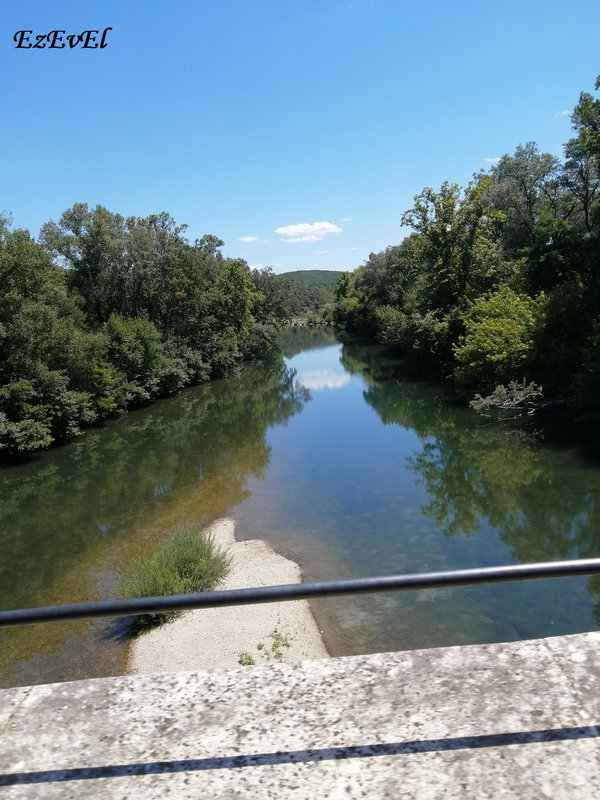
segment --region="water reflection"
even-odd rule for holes
[[[600,468],[563,437],[559,448],[544,424],[491,424],[459,405],[435,383],[409,378],[394,354],[382,347],[336,342],[330,331],[300,329],[283,340],[286,358],[252,366],[231,379],[184,392],[180,396],[136,412],[65,447],[45,453],[36,462],[0,471],[0,589],[3,608],[15,608],[111,596],[117,567],[132,557],[139,547],[151,549],[172,525],[233,513],[239,522],[235,533],[242,538],[264,538],[299,562],[307,580],[449,569],[531,561],[596,556],[600,554]],[[321,601],[314,607],[334,655],[525,638],[594,629],[600,616],[600,579],[577,578]],[[31,682],[120,672],[123,649],[106,627],[85,622],[0,631],[0,671],[5,682]]]
[[[420,507],[423,516],[432,520],[447,537],[481,535],[489,538],[492,529],[507,547],[508,561],[524,562],[599,557],[600,550],[600,470],[582,456],[574,444],[570,450],[553,446],[554,431],[538,420],[507,421],[482,419],[463,409],[452,407],[452,400],[417,383],[393,380],[373,381],[367,376],[369,384],[364,393],[365,400],[375,409],[384,423],[399,425],[417,432],[422,444],[407,460],[407,465],[427,492],[428,501]],[[600,620],[600,579],[587,579],[588,590],[594,599],[593,614]],[[356,365],[357,358],[350,347],[346,359]],[[580,596],[576,602],[585,620],[584,602]],[[525,590],[519,587],[511,590],[514,595]]]
[[[339,353],[339,345],[327,345],[316,350],[312,349],[306,350],[296,355],[293,359],[294,367],[297,371],[299,383],[308,389],[317,391],[327,389],[341,389],[351,381],[351,376],[344,368],[340,362]]]
[[[298,376],[298,380],[301,385],[308,389],[318,390],[323,389],[334,389],[341,388],[347,384],[351,379],[350,375],[344,374],[340,374],[328,369],[300,372]]]
[[[284,356],[289,359],[304,351],[309,351],[313,349],[322,349],[328,346],[332,346],[337,344],[337,338],[334,330],[329,328],[304,326],[302,327],[292,327],[285,329],[281,332],[280,341]]]
[[[131,414],[64,447],[43,454],[35,461],[0,471],[0,607],[21,608],[111,597],[118,567],[128,561],[139,548],[150,548],[175,524],[186,521],[209,521],[248,497],[247,481],[265,477],[271,452],[265,436],[268,427],[281,424],[300,411],[310,395],[297,381],[295,373],[278,358],[243,370],[234,378],[183,392],[180,396]],[[89,621],[69,623],[0,630],[0,673],[8,683],[26,675],[31,680],[66,679],[118,669],[123,650],[111,653],[108,647],[73,658],[46,659],[39,677],[40,653],[60,653],[69,638],[84,635],[93,628]],[[24,662],[37,653],[35,670]]]
[[[308,580],[463,568],[599,554],[597,504],[600,471],[573,449],[556,448],[539,426],[491,425],[454,401],[436,382],[410,378],[392,351],[363,344],[347,343],[295,354],[288,363],[302,371],[329,369],[334,359],[351,379],[334,392],[314,392],[311,404],[284,429],[268,432],[273,454],[266,480],[252,483],[252,495],[236,511],[244,537],[265,536],[300,562]],[[586,577],[455,589],[444,592],[412,593],[321,601],[315,607],[334,654],[505,640],[576,632],[595,628],[595,583]]]
[[[394,381],[372,384],[365,390],[365,398],[386,424],[398,424],[416,430],[422,442],[422,449],[411,456],[408,463],[420,483],[425,486],[430,499],[420,510],[448,535],[470,535],[481,531],[484,524],[497,528],[516,561],[528,561],[596,557],[600,552],[600,472],[580,458],[576,451],[567,452],[555,450],[539,428],[507,426],[512,423],[483,421],[466,410],[454,409],[448,414],[448,401],[438,395],[429,395],[418,385],[405,382],[400,385]]]

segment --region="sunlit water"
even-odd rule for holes
[[[247,368],[234,378],[183,392],[180,396],[138,411],[24,464],[0,471],[0,605],[7,609],[114,597],[116,574],[142,548],[150,552],[173,526],[184,521],[206,522],[226,514],[236,517],[238,538],[263,538],[300,563],[306,580],[461,568],[600,555],[600,467],[574,443],[559,447],[540,423],[523,428],[482,418],[455,403],[439,386],[403,377],[392,357],[381,348],[336,342],[331,333],[300,332],[285,339],[286,358]],[[333,655],[517,639],[595,629],[600,582],[587,578],[571,578],[315,601],[314,610]],[[112,621],[76,622],[0,630],[0,681],[4,685],[114,674],[123,671],[125,647],[121,624]]]

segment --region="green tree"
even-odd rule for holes
[[[600,157],[600,99],[596,98],[590,93],[582,92],[571,117],[571,121],[578,138],[580,147],[583,152],[589,155]],[[600,89],[600,75],[595,80],[595,90]],[[600,164],[596,162],[598,168]]]
[[[545,212],[559,218],[565,215],[561,214],[563,202],[562,185],[560,179],[560,165],[558,159],[550,154],[540,152],[535,142],[528,142],[525,146],[519,145],[513,155],[504,155],[492,169],[487,198],[493,207],[505,215],[505,221],[502,231],[502,243],[506,257],[516,257],[521,249],[529,244],[531,235],[538,220],[540,212]]]
[[[164,212],[143,218],[131,216],[126,219],[99,205],[89,211],[87,204],[78,203],[63,213],[58,224],[51,222],[44,224],[41,233],[41,240],[53,255],[57,256],[68,269],[71,284],[84,298],[86,311],[95,322],[104,323],[112,313],[133,317],[144,315],[153,321],[162,323],[168,314],[173,292],[173,283],[180,281],[181,250],[188,245],[183,236],[186,226],[177,226],[168,213]]]
[[[58,224],[50,221],[43,227],[39,244],[25,231],[10,231],[9,219],[0,219],[0,391],[0,451],[11,454],[32,450],[76,435],[84,425],[161,395],[172,393],[188,383],[227,373],[240,358],[260,355],[273,343],[278,322],[272,299],[264,295],[244,261],[224,259],[219,250],[224,242],[210,234],[190,245],[184,237],[185,226],[178,226],[166,212],[145,217],[123,217],[97,205],[93,210],[80,203],[65,211]]]
[[[42,227],[40,239],[50,253],[59,259],[59,263],[68,268],[69,283],[84,299],[86,313],[98,322],[103,322],[114,312],[125,312],[126,299],[130,293],[128,282],[129,269],[124,217],[112,213],[102,206],[96,206],[91,212],[85,203],[77,203],[62,214],[59,223],[49,222]]]
[[[579,214],[573,215],[576,223],[579,217],[581,226],[585,232],[590,233],[593,227],[593,221],[598,213],[598,199],[600,195],[600,155],[587,147],[585,141],[585,136],[581,135],[569,140],[565,145],[565,162],[563,166],[562,179],[563,184],[570,195],[574,200],[573,207],[579,209]]]
[[[465,332],[453,349],[456,363],[453,377],[461,391],[491,391],[496,385],[523,378],[531,369],[534,362],[536,337],[542,327],[548,298],[542,293],[535,300],[523,295],[518,295],[506,285],[496,292],[479,298],[471,305],[464,318]]]
[[[477,181],[470,185],[463,193],[456,184],[444,183],[438,193],[427,187],[415,200],[415,205],[402,216],[402,224],[411,226],[417,235],[415,247],[418,262],[420,310],[447,313],[497,285],[499,260],[494,241],[495,231],[505,218],[487,203],[487,197],[490,181],[489,176],[480,176]]]
[[[528,293],[533,296],[542,290],[547,292],[566,280],[575,276],[583,263],[583,248],[577,233],[566,220],[558,219],[545,212],[540,212],[538,219],[531,233],[530,244],[524,248],[520,266]]]
[[[6,222],[0,234],[0,280],[4,289],[0,297],[0,452],[11,454],[38,449],[77,434],[81,425],[91,423],[99,416],[92,390],[92,376],[94,364],[102,351],[102,342],[85,328],[85,320],[79,296],[68,292],[64,271],[52,263],[48,253],[23,230],[9,231]]]
[[[160,392],[162,375],[167,363],[159,331],[151,321],[141,318],[125,318],[113,313],[103,327],[108,343],[108,355],[110,360],[123,374],[127,382],[128,399],[131,404],[137,404],[153,398]]]

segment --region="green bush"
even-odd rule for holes
[[[423,314],[417,312],[407,313],[391,306],[384,306],[376,309],[375,313],[378,329],[378,337],[380,341],[398,346],[406,356],[413,352],[419,356],[434,356],[441,357],[448,350],[451,331],[449,315],[438,319],[431,311]]]
[[[230,566],[230,557],[224,552],[216,549],[213,538],[205,534],[195,525],[186,525],[174,530],[161,548],[150,557],[145,553],[140,553],[129,572],[120,576],[119,595],[124,598],[139,598],[194,593],[212,590],[227,573]],[[161,624],[177,616],[178,612],[160,612],[139,615],[131,619],[131,626],[134,632],[139,633]]]
[[[464,318],[465,333],[453,348],[456,365],[454,379],[459,390],[491,392],[495,386],[519,379],[529,372],[533,364],[536,337],[543,323],[547,301],[543,292],[535,299],[514,293],[509,287],[504,286],[494,294],[482,296],[472,303]]]
[[[107,338],[109,360],[125,375],[129,385],[128,402],[133,405],[139,405],[157,396],[159,392],[160,375],[166,360],[160,334],[154,323],[141,317],[128,318],[112,313],[104,326],[104,331]]]

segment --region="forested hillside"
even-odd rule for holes
[[[334,288],[337,280],[343,273],[337,271],[315,270],[298,270],[273,276],[280,299],[281,314],[289,321],[302,316],[321,314],[327,306],[333,307],[335,296]]]
[[[514,153],[502,156],[489,172],[476,174],[466,189],[445,181],[439,189],[426,188],[414,198],[414,204],[402,217],[401,223],[413,230],[400,244],[371,255],[362,267],[341,277],[336,285],[336,321],[348,330],[394,344],[409,358],[438,365],[442,374],[452,380],[458,392],[471,399],[476,393],[490,397],[483,406],[541,402],[540,385],[546,397],[570,398],[593,418],[600,419],[597,402],[600,395],[600,99],[583,91],[572,114],[573,137],[564,146],[564,160],[540,151],[533,142],[518,146]]]
[[[191,244],[184,236],[185,226],[178,226],[168,214],[125,218],[100,206],[91,209],[78,203],[64,213],[59,222],[46,223],[37,243],[26,230],[12,230],[6,217],[0,223],[0,456],[10,456],[42,448],[77,435],[84,426],[174,392],[186,385],[227,374],[238,361],[258,356],[273,344],[282,318],[270,271],[252,272],[243,260],[224,258],[220,252],[223,242],[210,234]]]
[[[279,277],[291,280],[300,281],[309,285],[313,286],[334,288],[342,271],[328,270],[314,270],[298,270],[281,273]]]

